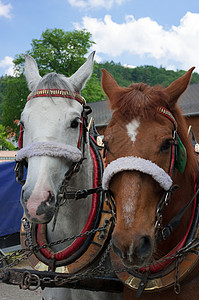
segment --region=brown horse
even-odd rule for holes
[[[199,279],[197,272],[198,257],[197,252],[198,209],[196,193],[198,172],[198,167],[191,141],[187,133],[187,126],[177,103],[180,96],[187,88],[194,68],[191,69],[167,88],[157,86],[151,87],[143,83],[131,84],[128,88],[119,86],[113,78],[106,70],[102,70],[102,86],[109,99],[111,108],[114,112],[112,118],[105,131],[104,142],[107,154],[107,166],[103,178],[103,187],[109,190],[115,202],[116,208],[116,224],[112,237],[113,248],[112,259],[113,265],[118,271],[118,275],[125,285],[124,291],[125,299],[135,299],[135,295],[143,299],[163,300],[174,299],[199,299],[199,291],[198,287]]]

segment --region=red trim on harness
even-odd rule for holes
[[[83,97],[76,92],[75,91],[73,92],[75,96],[74,98],[69,91],[61,89],[48,89],[50,90],[44,89],[39,89],[41,90],[37,90],[36,94],[35,94],[32,96],[28,97],[27,101],[28,101],[33,98],[42,97],[59,97],[68,98],[76,100],[81,104],[84,105],[85,103],[85,101]],[[58,93],[53,93],[53,92],[57,92]],[[50,95],[49,93],[48,91],[50,91]],[[52,90],[52,94],[51,92]]]
[[[161,105],[158,109],[158,112],[168,118],[173,124],[176,130],[177,127],[177,124],[175,119],[171,112],[169,110],[162,106]]]
[[[193,222],[195,210],[196,208],[197,197],[195,197],[193,204],[193,209],[189,225],[187,231],[185,235],[179,244],[170,252],[165,256],[161,259],[164,259],[174,254],[184,246],[190,230]],[[168,259],[167,261],[158,263],[159,264],[151,265],[149,268],[149,269],[151,273],[155,273],[160,271],[171,263],[174,259]],[[194,193],[196,193],[196,189],[197,183],[195,183],[194,189]],[[145,272],[146,270],[145,268],[141,268],[140,270],[141,272]]]
[[[23,128],[24,127],[20,126],[20,132],[18,141],[18,145],[19,149],[21,149],[23,145]]]
[[[174,171],[175,157],[175,151],[176,151],[175,147],[176,149],[175,145],[172,145],[171,156],[170,166],[169,173],[168,173],[171,178],[172,174],[173,169]]]
[[[55,260],[62,260],[73,254],[83,243],[87,237],[88,236],[83,236],[85,237],[80,237],[75,240],[70,246],[60,252],[52,253],[46,248],[40,250],[46,258],[50,259],[53,256]],[[92,226],[95,216],[97,212],[97,204],[98,198],[97,193],[93,194],[91,211],[90,212],[87,222],[83,229],[81,233],[84,233],[92,228]],[[98,185],[98,166],[94,151],[93,150],[90,145],[90,149],[92,160],[93,160],[94,172],[93,186],[95,189]],[[42,229],[42,224],[38,224],[37,231],[37,241],[40,247],[41,247],[46,243],[42,240],[41,227]]]

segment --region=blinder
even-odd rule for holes
[[[186,166],[187,159],[187,155],[186,150],[183,144],[180,139],[178,133],[177,135],[177,156],[175,160],[175,167],[181,174],[184,173],[185,168]]]

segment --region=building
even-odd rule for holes
[[[187,123],[188,126],[192,125],[192,129],[197,140],[198,142],[199,140],[199,84],[191,84],[185,92],[180,98],[179,101],[179,105],[182,110],[184,116],[185,116]],[[105,129],[111,118],[112,114],[112,113],[109,107],[108,102],[107,100],[103,101],[90,103],[87,104],[90,105],[92,109],[92,115],[94,118],[97,129],[100,134],[103,135]]]
[[[17,151],[0,151],[0,163],[2,162],[11,161],[15,160],[15,157],[17,153]]]

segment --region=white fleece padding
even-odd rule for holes
[[[171,178],[164,170],[154,163],[148,160],[138,157],[129,156],[127,157],[122,157],[115,160],[110,163],[105,169],[103,176],[102,182],[102,186],[104,190],[108,190],[110,181],[113,176],[119,172],[125,171],[128,170],[130,171],[135,170],[149,175],[152,176],[155,181],[159,183],[162,188],[167,191],[169,190],[172,185],[172,180]]]
[[[26,159],[30,158],[34,156],[42,156],[59,157],[63,157],[68,159],[74,162],[77,162],[81,160],[82,154],[80,150],[76,147],[74,147],[70,145],[66,145],[61,143],[49,142],[36,142],[38,143],[33,143],[25,147],[20,150],[19,151],[16,156],[16,161],[20,161],[26,158]]]

